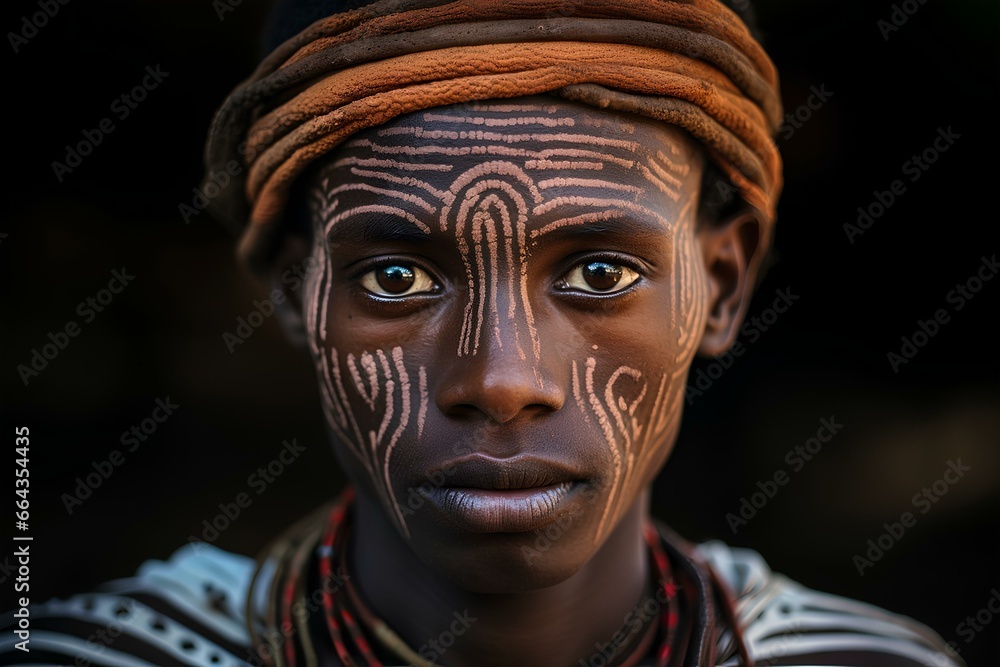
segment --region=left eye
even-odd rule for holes
[[[623,290],[635,282],[641,276],[638,272],[623,264],[599,260],[585,263],[574,267],[558,285],[562,289],[569,287],[592,293],[611,293]]]
[[[364,274],[360,279],[362,286],[377,295],[390,298],[408,296],[415,294],[431,292],[435,288],[436,284],[427,272],[417,266],[404,264],[390,264],[379,267]]]

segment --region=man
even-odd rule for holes
[[[215,119],[208,154],[209,173],[225,168],[241,180],[215,202],[216,212],[240,227],[242,258],[277,287],[289,265],[311,265],[305,289],[284,295],[283,326],[315,362],[323,407],[337,459],[353,482],[336,499],[279,535],[256,562],[197,543],[93,594],[53,602],[34,612],[33,653],[15,657],[84,664],[455,665],[958,665],[938,636],[914,621],[850,600],[806,589],[770,571],[759,555],[715,542],[692,546],[649,516],[649,488],[676,442],[688,369],[695,354],[721,355],[735,339],[770,242],[780,184],[780,160],[771,138],[781,117],[775,69],[736,13],[718,2],[580,2],[570,8],[525,0],[504,3],[385,0],[350,8],[303,0],[280,4],[273,22],[277,47],[248,82],[234,92]]]

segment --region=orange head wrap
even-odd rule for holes
[[[264,266],[274,250],[274,241],[292,184],[311,162],[334,149],[351,135],[409,112],[457,103],[547,93],[613,110],[632,112],[682,127],[705,146],[709,156],[764,219],[765,241],[769,241],[781,186],[781,159],[773,139],[782,115],[776,68],[737,15],[717,0],[576,0],[570,17],[554,12],[551,0],[384,0],[318,21],[274,50],[225,101],[213,120],[206,152],[208,175],[225,170],[236,177],[209,205],[212,213],[241,231],[240,255],[256,268]]]

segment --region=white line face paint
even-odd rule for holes
[[[691,258],[682,255],[696,251],[694,217],[690,210],[693,200],[683,209],[677,231],[672,265],[680,268],[672,284],[672,306],[669,310],[669,325],[665,328],[675,339],[671,369],[650,375],[626,365],[601,367],[596,356],[588,356],[583,364],[586,368],[585,399],[577,390],[578,361],[571,362],[577,404],[585,419],[594,416],[601,429],[613,462],[614,474],[594,539],[595,545],[604,537],[627,506],[620,501],[624,497],[633,497],[639,489],[649,483],[649,461],[667,457],[679,428],[687,370],[697,350],[698,334],[705,326],[707,289],[703,274],[691,270]],[[607,377],[602,386],[597,376]]]
[[[586,439],[592,458],[603,460],[601,501],[591,521],[593,545],[607,536],[668,453],[678,430],[685,378],[707,316],[707,286],[697,250],[695,215],[702,160],[684,133],[660,131],[653,123],[625,121],[613,115],[561,102],[551,104],[483,103],[410,114],[345,142],[318,172],[311,193],[319,270],[310,274],[305,292],[306,318],[327,424],[352,463],[352,476],[359,475],[379,498],[405,538],[412,537],[401,502],[401,466],[455,429],[439,402],[445,377],[459,377],[470,360],[499,351],[525,366],[524,395],[551,390],[555,384],[570,397],[564,409],[545,418],[571,421],[574,435]],[[643,305],[618,306],[604,294],[577,291],[572,308],[552,286],[555,249],[566,247],[586,263],[617,261],[592,254],[606,251],[639,257],[651,266],[646,291],[627,297]],[[429,267],[439,289],[434,306],[394,306],[430,296],[374,295],[347,279],[348,268],[379,256],[413,256],[422,260],[392,259],[381,266]],[[343,233],[360,227],[380,229],[387,221],[429,241],[361,240]],[[597,294],[590,309],[579,298]],[[608,232],[623,225],[637,232]],[[323,242],[348,237],[346,244]]]

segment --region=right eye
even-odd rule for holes
[[[429,274],[418,266],[397,262],[383,263],[360,276],[360,282],[363,287],[377,296],[389,298],[396,298],[410,296],[416,294],[433,292],[437,286]]]

